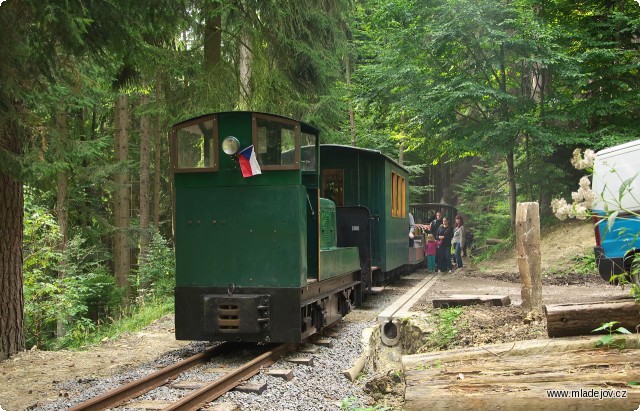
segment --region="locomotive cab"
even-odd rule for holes
[[[171,151],[174,192],[176,272],[175,306],[177,339],[297,342],[338,319],[348,311],[358,287],[360,268],[356,248],[321,247],[321,202],[319,191],[319,163],[318,130],[307,124],[280,116],[250,112],[227,112],[205,115],[173,126]]]

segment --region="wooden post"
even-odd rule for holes
[[[516,211],[516,241],[517,261],[521,279],[521,285],[522,307],[524,315],[528,317],[537,316],[541,316],[542,312],[542,289],[541,266],[540,239],[540,228],[539,205],[535,202],[529,202],[527,203],[518,203]]]

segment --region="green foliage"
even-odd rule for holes
[[[495,258],[499,254],[503,254],[513,249],[515,244],[515,233],[511,233],[506,237],[499,243],[494,245],[488,246],[480,250],[477,256],[474,256],[474,261],[478,262],[490,260]]]
[[[131,279],[131,283],[135,286],[138,294],[138,303],[142,303],[148,299],[162,298],[167,298],[172,297],[175,285],[175,259],[173,251],[168,245],[166,241],[158,231],[154,229],[152,233],[151,240],[146,248],[145,255],[141,256],[137,275]]]
[[[629,273],[625,272],[612,275],[609,281],[613,284],[617,284],[624,289],[629,284],[629,294],[635,301],[640,302],[640,254],[634,254],[632,257],[631,269]]]
[[[619,321],[610,321],[591,331],[593,332],[606,331],[609,333],[607,335],[603,335],[596,343],[596,347],[602,347],[622,349],[625,347],[625,339],[616,339],[616,336],[623,334],[631,334],[627,329],[623,327],[619,327],[614,329],[615,324],[619,324]]]
[[[462,308],[458,307],[454,307],[452,308],[440,309],[436,311],[436,315],[433,319],[436,329],[429,337],[425,345],[419,349],[419,352],[424,352],[436,350],[447,349],[452,340],[456,337],[458,331],[456,326],[458,318],[464,312]]]
[[[173,122],[213,111],[249,110],[275,113],[305,120],[321,127],[332,140],[340,136],[336,124],[346,124],[344,117],[345,107],[341,63],[347,48],[346,38],[348,29],[345,21],[350,5],[341,0],[330,4],[308,0],[280,1],[276,7],[267,3],[228,2],[220,7],[213,7],[214,3],[204,3],[182,11],[189,17],[183,32],[174,33],[175,38],[182,37],[177,52],[164,55],[163,64],[170,76],[172,93],[175,97],[168,107]],[[202,54],[211,50],[204,50],[204,19],[220,18],[222,24],[219,60],[215,64],[215,78],[220,81],[211,81],[212,73],[203,65]],[[250,50],[249,61],[240,62],[239,50],[244,47]],[[239,75],[241,63],[249,63],[245,79]]]
[[[109,275],[106,268],[108,254],[104,255],[100,249],[86,244],[84,239],[78,236],[69,241],[64,251],[59,250],[61,239],[59,227],[53,216],[43,207],[35,204],[34,190],[27,188],[25,194],[23,287],[24,291],[24,316],[25,338],[27,346],[35,345],[45,349],[53,347],[58,325],[72,335],[80,331],[85,332],[91,328],[92,322],[107,316],[119,305],[122,295],[115,283],[113,276]]]
[[[143,306],[132,306],[124,309],[105,323],[97,324],[86,319],[77,323],[64,338],[55,342],[54,348],[77,349],[82,349],[88,346],[96,344],[106,339],[112,339],[116,338],[120,335],[130,332],[137,332],[148,325],[165,315],[173,312],[173,299],[155,300],[150,300]]]
[[[575,263],[571,271],[578,274],[591,275],[597,272],[597,267],[594,253],[588,253],[590,254],[574,256],[573,260]]]
[[[474,240],[477,245],[484,244],[485,239],[499,239],[507,241],[511,234],[511,228],[509,215],[508,188],[506,184],[506,168],[502,162],[482,162],[478,165],[474,166],[474,170],[458,188],[460,202],[458,208],[463,215],[471,217],[465,223],[466,227],[474,232]]]
[[[63,320],[64,310],[63,281],[57,278],[55,269],[61,260],[61,254],[56,248],[61,238],[59,228],[54,218],[45,208],[33,204],[31,193],[27,187],[25,191],[24,244],[24,261],[23,265],[25,338],[28,345],[41,345],[48,339],[55,328],[56,320]]]
[[[577,3],[564,1],[541,4],[536,1],[505,2],[466,0],[459,1],[435,0],[369,0],[358,5],[354,30],[359,59],[352,89],[355,97],[362,144],[395,154],[398,141],[392,138],[395,133],[402,136],[407,151],[419,153],[419,163],[436,163],[469,155],[480,156],[489,165],[502,162],[513,152],[516,192],[513,201],[540,201],[542,218],[548,214],[547,203],[554,194],[570,192],[566,177],[576,174],[566,164],[568,148],[583,145],[598,148],[635,139],[640,131],[636,90],[640,82],[638,48],[633,35],[640,27],[640,9],[631,1],[606,3],[591,1]],[[503,229],[496,233],[482,236],[503,238]],[[446,176],[436,184],[447,184]],[[506,188],[498,196],[508,196]]]

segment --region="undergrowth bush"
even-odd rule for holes
[[[56,340],[52,345],[54,348],[75,349],[81,349],[91,345],[97,344],[106,339],[111,339],[123,334],[130,332],[136,332],[165,315],[173,312],[173,298],[167,299],[148,299],[144,305],[130,305],[122,307],[118,313],[112,318],[108,318],[105,322],[101,321],[97,323],[84,319],[78,322],[73,331],[68,333],[64,338]]]
[[[487,239],[496,239],[507,240],[511,234],[511,223],[509,211],[508,192],[508,186],[503,182],[507,181],[506,170],[502,162],[482,162],[474,167],[474,169],[464,182],[457,187],[460,200],[458,207],[459,211],[465,218],[465,227],[473,231],[475,244],[482,248]]]
[[[23,286],[24,290],[24,323],[25,343],[27,347],[35,345],[44,349],[50,349],[57,335],[69,332],[73,335],[78,327],[85,327],[91,322],[93,304],[96,300],[102,303],[102,313],[93,312],[95,318],[106,314],[109,310],[117,305],[120,294],[112,277],[107,275],[106,266],[107,255],[100,249],[86,245],[81,237],[77,236],[68,241],[64,250],[61,250],[62,235],[54,216],[44,207],[34,204],[31,191],[25,190],[25,197]]]
[[[168,245],[166,241],[158,231],[154,229],[149,243],[143,256],[140,257],[139,268],[136,274],[130,278],[131,283],[133,284],[136,290],[138,303],[143,303],[150,298],[165,298],[172,297],[175,284],[175,259],[173,251]]]
[[[424,345],[418,349],[418,353],[447,349],[448,347],[457,335],[459,326],[458,323],[458,319],[464,312],[463,308],[459,307],[453,307],[436,310],[431,320],[437,330],[430,334],[429,337]]]
[[[572,258],[574,264],[572,272],[585,275],[598,274],[598,270],[597,267],[594,253],[589,253],[585,255],[577,255]]]
[[[100,244],[91,243],[78,234],[67,242],[65,249],[61,250],[62,235],[55,218],[47,209],[34,203],[32,193],[27,189],[25,193],[24,248],[23,282],[24,288],[24,323],[25,343],[27,347],[37,346],[41,349],[53,349],[63,347],[79,347],[96,338],[100,339],[112,332],[117,332],[119,328],[130,329],[143,326],[172,310],[173,306],[174,270],[174,260],[173,253],[159,233],[154,233],[133,283],[139,295],[136,301],[138,306],[122,306],[124,290],[117,286],[115,278],[110,271],[110,253]]]

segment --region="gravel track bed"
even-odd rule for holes
[[[365,407],[373,403],[364,384],[375,376],[367,369],[356,381],[351,382],[343,376],[342,371],[350,367],[362,353],[362,334],[365,329],[376,325],[376,316],[408,290],[424,278],[424,271],[403,277],[386,286],[384,291],[369,296],[360,308],[352,312],[326,332],[323,337],[332,340],[332,347],[317,346],[317,352],[313,354],[295,352],[288,354],[272,365],[271,369],[292,369],[294,378],[289,381],[260,372],[247,382],[267,382],[267,389],[261,394],[256,394],[231,391],[217,399],[213,404],[233,402],[242,410],[340,410],[344,401],[348,401],[352,409],[358,406]],[[161,367],[173,363],[202,351],[212,343],[194,342],[184,348],[166,353],[150,363],[124,373],[107,378],[82,378],[57,383],[63,395],[58,401],[33,409],[45,411],[63,410],[156,371]],[[212,381],[221,374],[205,370],[209,368],[234,368],[244,363],[251,354],[250,349],[244,348],[231,354],[213,358],[210,363],[180,376],[176,381]],[[174,401],[188,394],[189,390],[178,390],[165,385],[147,393],[137,400],[151,400]],[[313,366],[290,363],[286,360],[291,357],[313,357]],[[133,410],[137,409],[121,407],[116,410]]]

